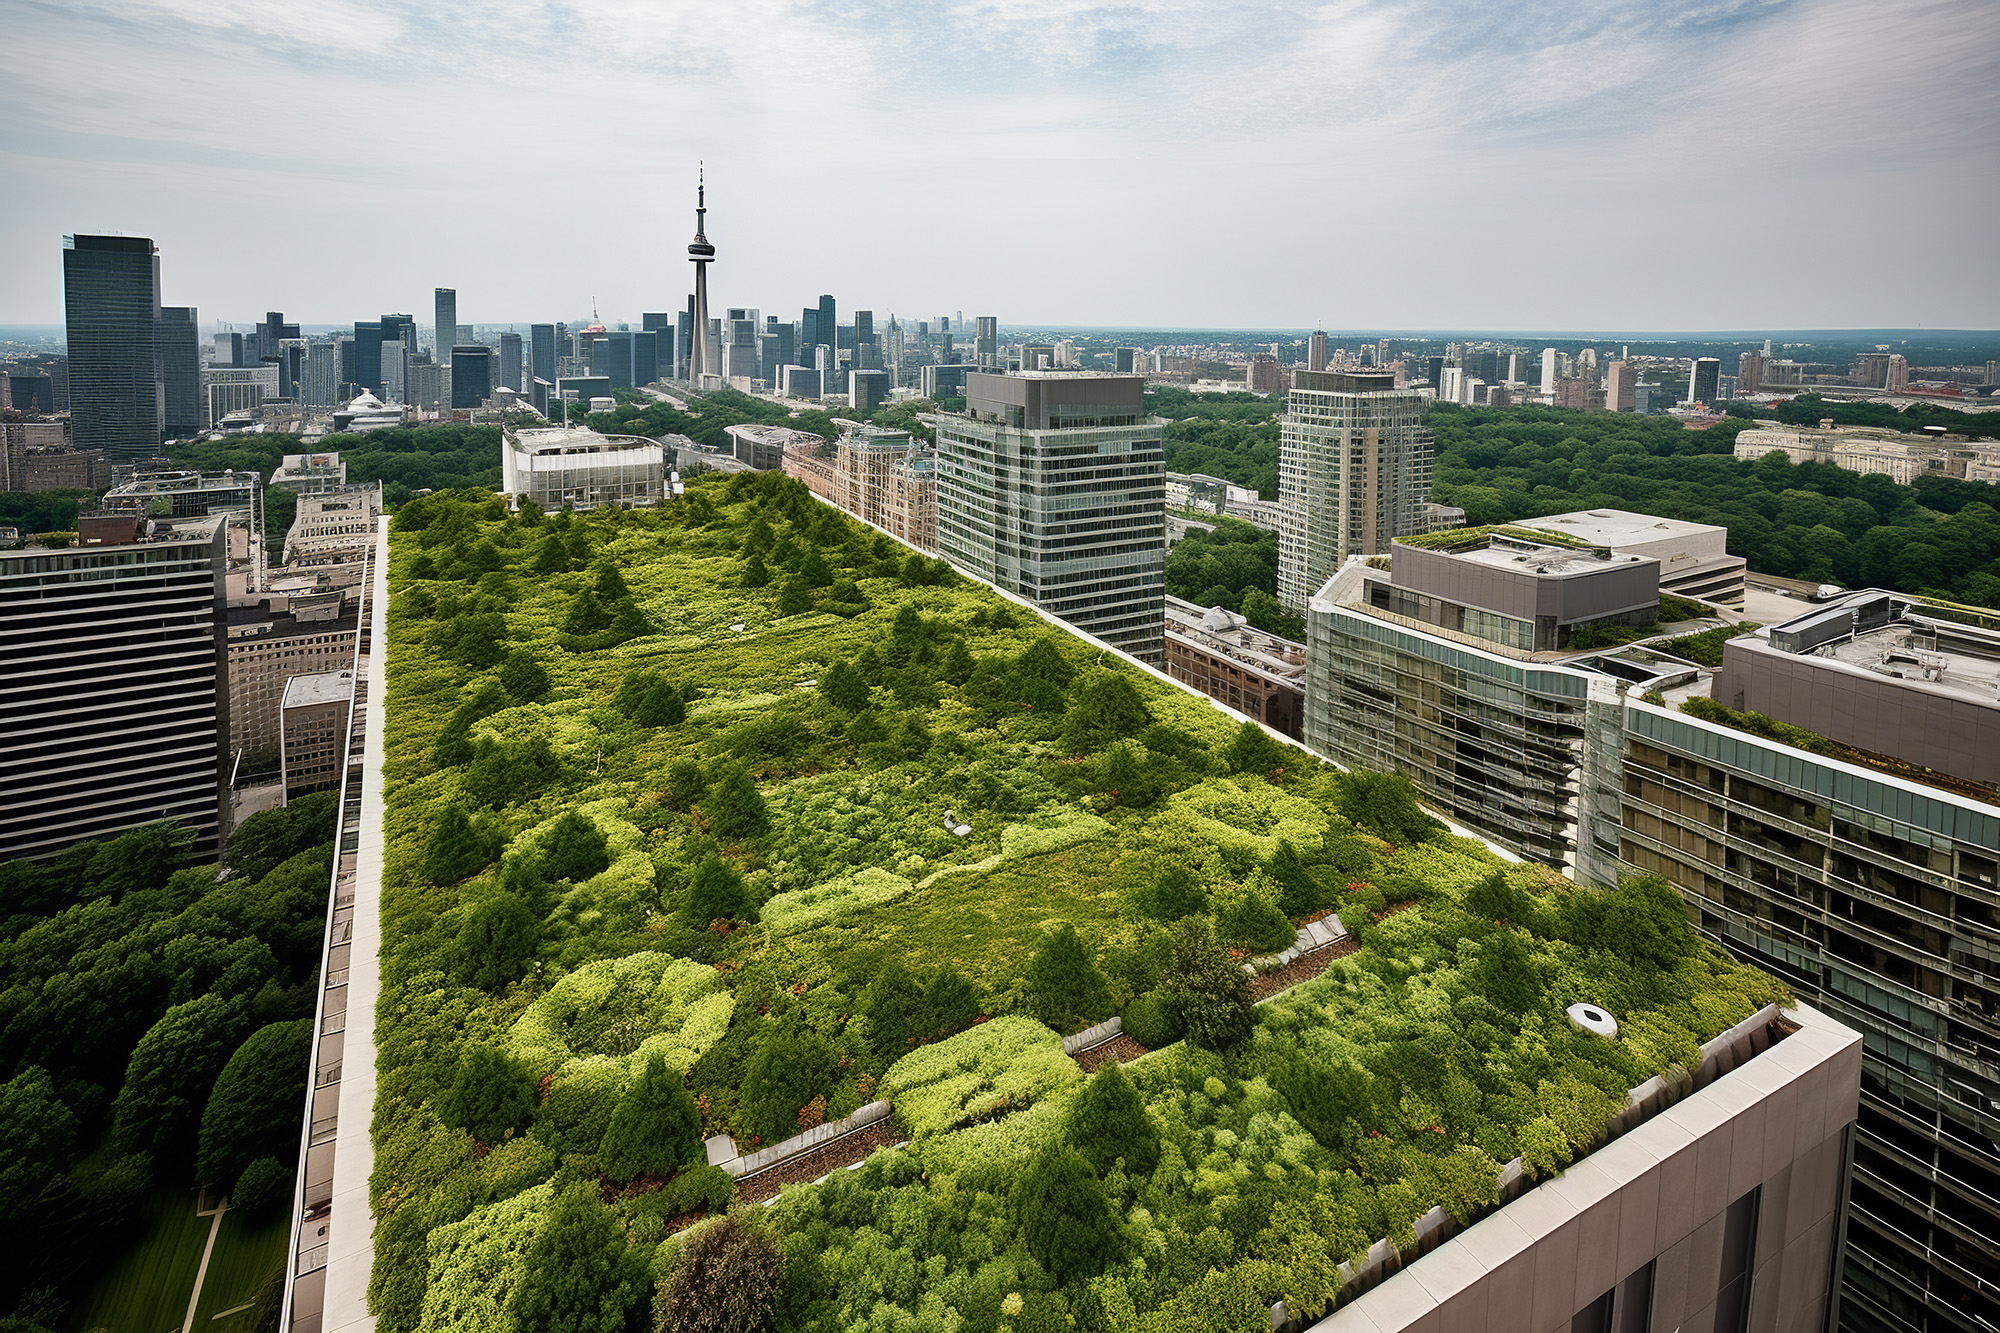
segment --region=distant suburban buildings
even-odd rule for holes
[[[1421,390],[1397,389],[1392,372],[1298,371],[1281,425],[1280,498],[1285,517],[1280,532],[1279,601],[1300,610],[1349,555],[1382,553],[1396,537],[1429,530],[1434,518],[1422,508],[1430,499],[1432,439],[1422,420],[1431,395]]]
[[[1885,475],[1904,485],[1922,476],[1941,476],[1988,483],[2000,482],[2000,441],[1946,438],[1942,430],[1917,434],[1874,428],[1836,426],[1831,420],[1823,420],[1818,427],[1757,427],[1738,434],[1733,450],[1736,458],[1757,460],[1779,450],[1795,463],[1824,462],[1859,473]]]

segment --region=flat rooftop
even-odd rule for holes
[[[1727,531],[1723,527],[1664,518],[1617,509],[1597,509],[1517,521],[1515,526],[1532,529],[1550,529],[1595,545],[1615,547],[1654,542],[1671,538],[1710,534]]]
[[[2000,709],[2000,633],[1923,615],[1921,602],[1905,607],[1902,617],[1882,626],[1829,639],[1793,653],[1773,642],[1771,636],[1814,626],[1840,610],[1843,604],[1820,607],[1732,642],[1752,651],[1814,658],[1848,670],[1898,680],[1913,689]]]
[[[354,692],[355,676],[352,670],[293,675],[287,682],[281,705],[283,709],[322,704],[351,702]]]
[[[1525,543],[1495,543],[1476,549],[1448,553],[1463,562],[1490,566],[1516,573],[1550,577],[1562,577],[1596,572],[1638,562],[1642,557],[1631,555],[1615,555],[1605,559],[1594,552],[1559,546],[1535,546]]]
[[[600,434],[583,427],[529,427],[505,431],[508,442],[520,451],[536,456],[575,453],[597,453],[640,448],[661,449],[659,442],[643,436]]]

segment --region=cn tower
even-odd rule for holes
[[[719,373],[718,368],[707,365],[708,324],[706,278],[706,266],[714,260],[715,248],[705,237],[705,176],[698,165],[698,188],[697,227],[694,240],[688,247],[690,262],[695,265],[694,303],[689,354],[689,384],[700,389],[703,374]]]

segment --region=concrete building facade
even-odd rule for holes
[[[215,856],[222,836],[222,790],[228,702],[222,660],[227,520],[215,516],[157,524],[149,536],[130,518],[111,539],[60,549],[33,547],[0,552],[0,710],[7,738],[0,751],[0,861],[46,857],[77,841],[108,836],[163,818],[194,829],[194,854]]]
[[[1559,540],[1580,541],[1623,555],[1638,555],[1659,561],[1659,589],[1662,593],[1716,603],[1739,610],[1743,606],[1747,569],[1746,561],[1727,552],[1727,528],[1616,510],[1590,510],[1525,520],[1513,525],[1534,532],[1548,532]]]
[[[1010,375],[980,373],[967,376],[967,412],[925,417],[937,434],[938,550],[953,564],[1156,666],[1162,659],[1165,544],[1163,422],[1145,417],[1141,377],[1103,374],[1046,373]]]
[[[666,479],[665,450],[657,441],[638,436],[602,435],[588,430],[559,427],[518,429],[506,426],[503,432],[503,490],[510,495],[530,500],[543,508],[584,510],[606,504],[656,504],[661,500]]]
[[[355,693],[355,672],[350,669],[295,675],[287,680],[280,706],[281,778],[287,801],[312,792],[336,789],[340,787],[348,750],[351,712]]]
[[[1165,598],[1165,669],[1170,676],[1294,739],[1303,739],[1306,674],[1306,646],[1254,628],[1241,616],[1221,608],[1205,608],[1172,596]]]
[[[338,591],[299,596],[263,598],[250,605],[229,608],[226,624],[226,676],[228,700],[228,770],[235,778],[279,771],[281,745],[281,710],[287,681],[294,675],[309,675],[351,668],[358,626],[357,612]]]

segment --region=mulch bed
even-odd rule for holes
[[[1113,1059],[1122,1064],[1146,1053],[1148,1049],[1128,1035],[1121,1034],[1108,1041],[1080,1052],[1073,1058],[1085,1074],[1092,1073],[1105,1062]]]
[[[1359,946],[1351,935],[1303,954],[1284,967],[1262,974],[1251,980],[1252,1002],[1261,1000],[1319,975],[1333,962],[1357,951]]]
[[[891,1146],[901,1141],[903,1136],[893,1116],[887,1116],[854,1133],[819,1147],[739,1181],[737,1191],[739,1199],[746,1203],[759,1203],[777,1195],[784,1185],[815,1180],[828,1173],[863,1160],[879,1148]]]

